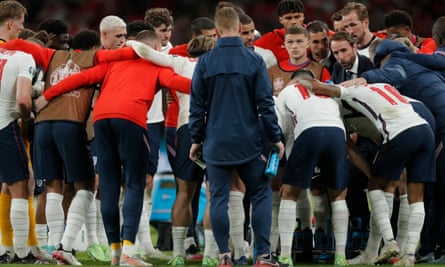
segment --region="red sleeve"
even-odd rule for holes
[[[327,68],[325,67],[323,67],[321,75],[321,80],[322,82],[326,82],[326,81],[331,79],[331,76]]]
[[[0,45],[2,47],[9,50],[18,50],[32,55],[35,61],[37,66],[42,66],[44,71],[46,71],[52,57],[56,50],[48,48],[43,47],[34,43],[20,39],[16,39],[9,41]]]
[[[70,76],[64,79],[48,89],[43,93],[44,97],[49,101],[58,96],[62,94],[76,89],[85,86],[100,83],[103,81],[108,65],[109,64],[101,64],[94,67],[80,72],[76,74]]]
[[[187,50],[187,44],[182,44],[180,45],[174,46],[174,47],[170,49],[168,53],[172,55],[177,55],[185,57],[189,57]]]
[[[139,57],[134,51],[131,47],[125,47],[120,49],[108,50],[102,49],[97,51],[95,55],[94,62],[95,66],[96,65],[113,61],[120,61],[125,60],[138,59]]]
[[[173,72],[173,70],[169,68],[161,68],[161,70],[159,74],[159,82],[162,88],[163,87],[164,87],[178,91],[183,93],[190,94],[191,80],[191,79],[186,78]],[[172,94],[175,92],[171,92]]]

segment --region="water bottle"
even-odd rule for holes
[[[265,175],[270,179],[274,178],[277,174],[278,173],[279,161],[280,161],[278,148],[277,147],[273,147],[269,154],[269,155],[265,170]]]

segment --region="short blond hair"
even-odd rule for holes
[[[106,32],[108,32],[118,27],[125,27],[126,29],[126,24],[124,20],[118,16],[110,15],[105,17],[101,20],[99,27],[99,29],[101,33]]]
[[[215,18],[215,25],[217,29],[221,32],[228,31],[237,31],[239,28],[240,21],[239,20],[239,16],[235,9],[231,7],[222,7],[216,11]]]
[[[27,15],[27,10],[20,2],[13,0],[8,0],[4,1],[0,1],[0,24],[2,24],[11,19],[20,19],[22,15]]]

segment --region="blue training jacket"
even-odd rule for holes
[[[239,37],[224,37],[218,39],[215,48],[201,56],[195,68],[192,80],[190,107],[189,128],[193,143],[203,143],[203,157],[206,162],[216,165],[236,165],[245,163],[260,155],[264,146],[261,131],[266,131],[266,135],[272,143],[280,142],[281,133],[275,112],[271,86],[265,64],[261,57],[245,47]],[[264,127],[259,124],[261,119]]]

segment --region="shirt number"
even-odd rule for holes
[[[377,93],[390,103],[392,105],[396,105],[400,102],[402,103],[409,104],[409,101],[404,97],[393,87],[389,85],[384,85],[383,88],[380,88],[373,86],[370,87],[371,90]]]

